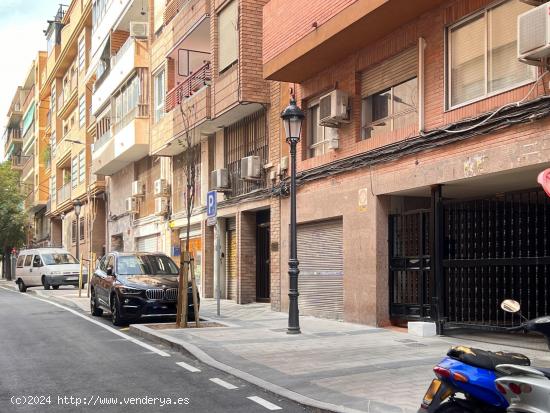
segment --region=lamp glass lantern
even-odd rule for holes
[[[82,204],[81,203],[79,200],[75,200],[73,204],[75,213],[78,217],[80,215],[81,209]]]
[[[287,141],[294,140],[298,141],[300,139],[303,121],[305,117],[304,112],[297,106],[294,98],[292,98],[289,105],[287,106],[281,114],[281,118],[283,119],[284,128],[286,136]]]

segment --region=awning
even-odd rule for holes
[[[34,119],[35,109],[35,105],[36,104],[32,103],[27,110],[23,117],[22,128],[22,135],[24,135],[32,124]]]

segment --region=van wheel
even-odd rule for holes
[[[23,280],[19,279],[17,282],[19,291],[23,293],[27,291],[27,287],[24,283]]]
[[[55,285],[51,287],[55,290],[58,290],[60,286],[59,285]]]
[[[44,276],[42,276],[42,282],[44,289],[44,290],[48,290],[50,289],[50,285],[49,284],[46,277]]]

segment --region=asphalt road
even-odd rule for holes
[[[21,412],[141,412],[146,413],[195,412],[267,412],[274,410],[289,412],[304,412],[308,410],[297,404],[266,392],[259,388],[203,364],[196,360],[153,343],[137,342],[124,331],[112,329],[105,320],[82,316],[29,295],[0,288],[0,413]]]

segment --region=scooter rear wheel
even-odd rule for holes
[[[455,401],[450,401],[441,405],[434,413],[475,413],[475,409],[467,407],[464,403],[462,403]]]

